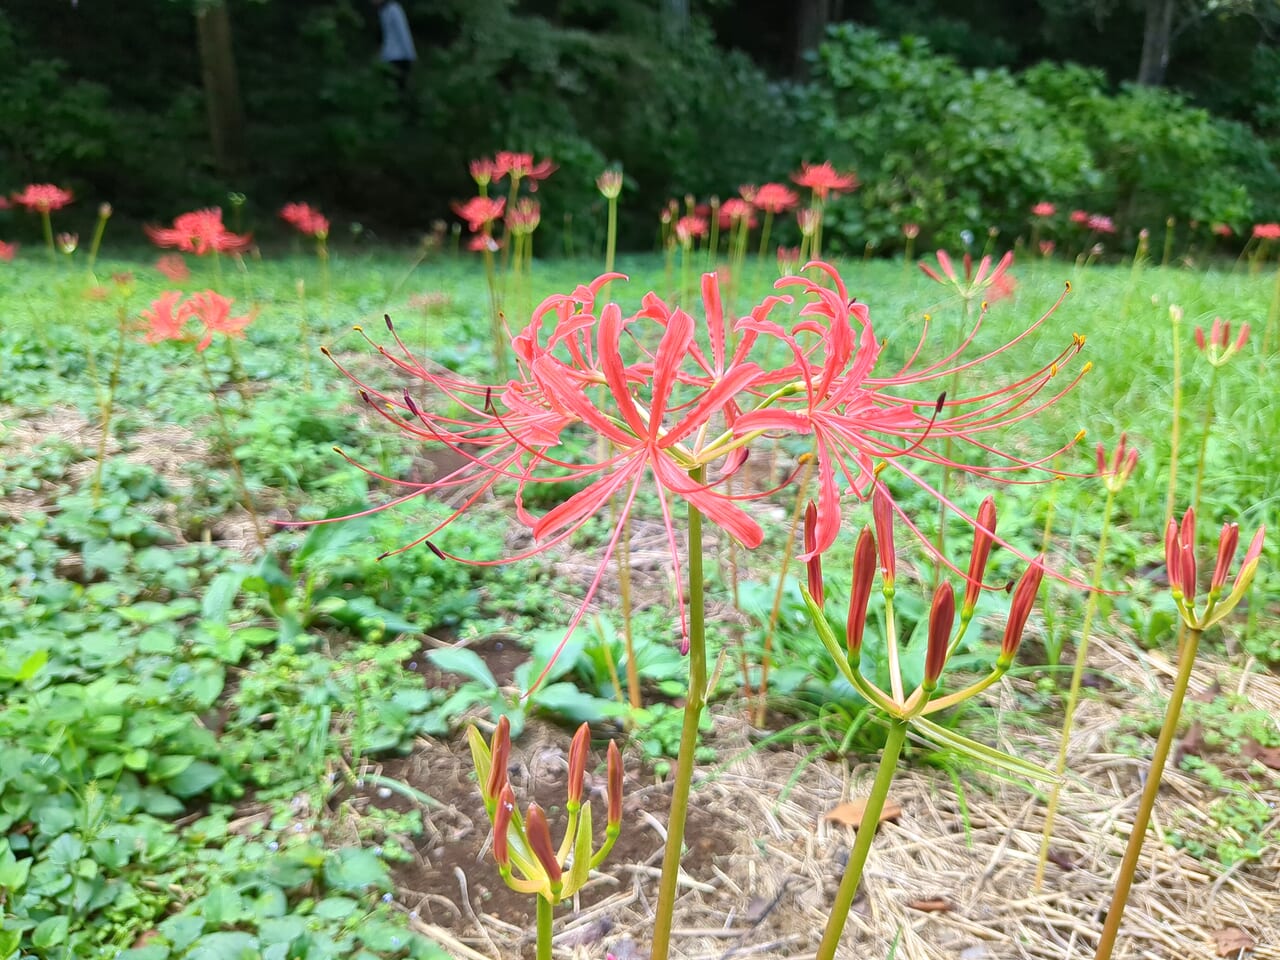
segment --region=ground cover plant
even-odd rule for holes
[[[662,253],[601,261],[530,259],[538,223],[519,184],[553,172],[540,157],[503,153],[473,169],[487,205],[459,204],[476,250],[441,236],[416,251],[330,244],[330,221],[303,204],[284,211],[304,245],[257,246],[218,211],[192,211],[148,232],[165,248],[116,257],[105,212],[89,255],[69,236],[0,264],[1,558],[3,955],[169,957],[702,955],[727,949],[761,955],[1072,956],[1119,934],[1117,955],[1137,956],[1149,937],[1173,951],[1274,951],[1280,629],[1276,623],[1276,530],[1275,267],[1264,232],[1237,264],[1150,260],[1100,265],[1101,219],[1080,229],[1077,259],[959,248],[913,263],[863,259],[808,266],[799,254],[768,255],[749,195],[778,231],[794,205],[805,258],[823,250],[822,225],[858,180],[824,163],[701,210],[692,199],[661,216]],[[1170,875],[1184,891],[1214,890],[1213,907],[1169,920]],[[1220,525],[1223,547],[1210,579],[1194,558]],[[1107,907],[1115,879],[1133,892]],[[1056,737],[1073,712],[1077,735]]]

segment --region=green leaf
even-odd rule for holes
[[[203,599],[201,610],[203,619],[219,623],[225,622],[249,572],[241,567],[223,572],[210,583]]]
[[[164,755],[156,758],[155,762],[148,772],[152,780],[165,781],[177,776],[189,768],[196,760],[195,756],[185,755]]]
[[[18,861],[12,852],[6,848],[0,859],[0,889],[11,893],[20,891],[26,883],[32,863],[29,857]],[[8,954],[0,951],[0,960]]]
[[[572,682],[551,684],[536,691],[531,698],[536,706],[578,724],[583,722],[596,723],[608,718],[626,716],[630,710],[629,705],[591,695],[582,691]]]
[[[247,932],[232,932],[217,932],[204,935],[196,941],[186,955],[186,960],[253,960],[259,953],[259,939]]]
[[[179,798],[188,798],[204,792],[224,778],[224,773],[221,768],[207,762],[197,760],[180,773],[167,781],[166,786],[169,791]]]
[[[7,960],[17,952],[22,935],[20,930],[14,929],[0,929],[0,960]]]
[[[360,905],[358,901],[344,897],[328,897],[316,903],[313,912],[317,917],[330,920],[344,920],[357,910]]]
[[[384,861],[371,850],[360,848],[344,848],[326,859],[324,870],[326,883],[335,890],[351,892],[358,892],[370,887],[382,888],[388,884],[390,879],[388,867]]]
[[[48,650],[41,649],[33,652],[24,660],[13,678],[18,682],[25,682],[31,679],[44,667],[48,660]]]
[[[442,671],[458,674],[480,683],[491,689],[497,690],[498,686],[497,682],[484,660],[473,651],[462,647],[449,647],[429,651],[425,658]]]
[[[32,934],[32,945],[41,950],[46,950],[66,941],[69,929],[69,917],[65,915],[59,915],[48,918],[37,925]]]

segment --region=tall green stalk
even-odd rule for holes
[[[833,960],[849,913],[858,889],[863,871],[896,770],[909,725],[908,720],[892,717],[889,721],[889,733],[882,751],[877,774],[864,808],[853,848],[850,853],[843,876],[828,916],[827,924],[816,954],[816,960]]]
[[[1194,489],[1193,504],[1195,512],[1199,514],[1207,454],[1207,446],[1211,430],[1214,414],[1214,406],[1216,382],[1219,368],[1217,364],[1212,364],[1201,429],[1200,447]]]
[[[688,511],[689,640],[689,684],[683,719],[672,797],[667,825],[667,837],[663,859],[650,960],[668,960],[672,924],[689,798],[699,734],[699,724],[706,697],[707,669],[705,642],[705,596],[703,584],[702,515],[690,501]],[[704,484],[705,468],[699,467],[689,474],[696,485]]]
[[[1180,422],[1182,395],[1181,342],[1180,326],[1183,315],[1182,308],[1175,304],[1169,307],[1170,318],[1173,328],[1173,390],[1170,438],[1171,447],[1164,523],[1165,527],[1173,516],[1176,494],[1176,482],[1178,469],[1181,428]]]
[[[552,934],[553,906],[550,901],[540,895],[536,895],[536,960],[552,960]]]
[[[1109,906],[1106,912],[1106,919],[1095,954],[1095,960],[1110,960],[1141,853],[1154,804],[1159,790],[1165,765],[1176,733],[1182,705],[1187,690],[1201,635],[1200,628],[1191,628],[1181,650],[1178,671],[1166,714],[1152,758]]]
[[[57,258],[52,229],[50,213],[47,209],[41,209],[41,216],[43,233],[51,263],[56,265]]]
[[[1083,617],[1072,676],[1065,709],[1065,715],[1054,772],[1055,778],[1045,818],[1033,889],[1039,890],[1043,883],[1054,824],[1060,801],[1074,716],[1078,703],[1087,656],[1092,624],[1097,612],[1108,537],[1116,490],[1109,488],[1103,510],[1102,523],[1091,582],[1091,589]]]

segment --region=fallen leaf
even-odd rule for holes
[[[1054,848],[1050,848],[1048,855],[1048,859],[1061,869],[1067,871],[1076,869],[1078,865],[1076,857],[1069,852]]]
[[[1186,732],[1176,746],[1174,761],[1175,766],[1179,765],[1184,757],[1188,755],[1199,756],[1204,747],[1204,735],[1203,726],[1199,720],[1195,720],[1189,726]]]
[[[851,801],[841,802],[825,814],[824,819],[833,822],[856,828],[860,826],[864,815],[867,802],[866,798],[858,798]],[[879,817],[879,822],[894,820],[902,815],[902,806],[887,798]]]
[[[1215,941],[1217,956],[1225,957],[1237,954],[1243,951],[1251,950],[1256,946],[1256,942],[1252,936],[1240,928],[1232,926],[1212,931],[1211,935]]]
[[[948,912],[954,909],[954,905],[944,898],[940,897],[912,900],[907,902],[907,907],[927,913],[940,912]]]
[[[1241,752],[1245,757],[1257,760],[1271,769],[1280,769],[1280,747],[1263,747],[1255,738],[1250,738],[1242,747]]]

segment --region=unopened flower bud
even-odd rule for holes
[[[610,741],[607,753],[607,797],[608,823],[610,827],[620,826],[623,812],[623,764],[619,749],[614,741]]]
[[[944,581],[935,592],[928,623],[928,642],[925,659],[923,687],[927,693],[935,689],[945,666],[951,633],[956,613],[954,591],[950,583]]]
[[[583,722],[576,732],[571,743],[568,758],[567,809],[572,812],[578,808],[581,804],[587,757],[590,741],[590,731],[588,723]]]
[[[1219,552],[1210,588],[1210,596],[1215,597],[1220,593],[1230,569],[1231,564],[1238,546],[1239,534],[1238,524],[1228,522],[1223,525],[1220,537]]]
[[[973,544],[965,588],[965,593],[961,613],[962,620],[966,621],[971,618],[980,593],[983,577],[992,547],[997,519],[995,503],[992,497],[988,496],[981,504],[977,513]]]
[[[1034,604],[1044,573],[1044,558],[1042,554],[1030,564],[1019,581],[1015,589],[997,663],[998,669],[1007,669],[1014,659],[1023,637],[1027,621]]]
[[[876,567],[876,544],[870,528],[864,526],[856,543],[853,562],[852,591],[848,616],[846,640],[850,655],[856,658],[859,654],[863,640],[869,598]]]
[[[514,814],[516,799],[510,784],[505,783],[498,797],[494,817],[493,851],[495,860],[504,871],[509,868],[510,859],[509,853],[508,830]]]
[[[107,202],[100,203],[98,210],[98,215],[100,219],[105,220],[110,218],[113,212],[113,208],[111,204]]]
[[[873,519],[878,546],[885,596],[893,596],[896,573],[896,555],[893,532],[893,506],[891,498],[883,483],[877,481],[873,493],[872,501]]]
[[[56,240],[57,245],[61,252],[68,255],[72,254],[76,251],[78,244],[78,234],[64,232],[57,234]]]
[[[541,807],[536,802],[530,804],[525,819],[525,830],[530,850],[543,868],[553,885],[561,883],[562,870],[551,838],[549,824]]]
[[[824,602],[824,589],[821,556],[816,550],[817,507],[811,500],[806,507],[803,522],[804,549],[808,558],[806,562],[807,570],[808,589],[816,604],[821,608]]]
[[[507,782],[510,751],[510,721],[504,714],[499,719],[494,732],[490,748],[491,765],[485,791],[486,799],[498,796]]]

